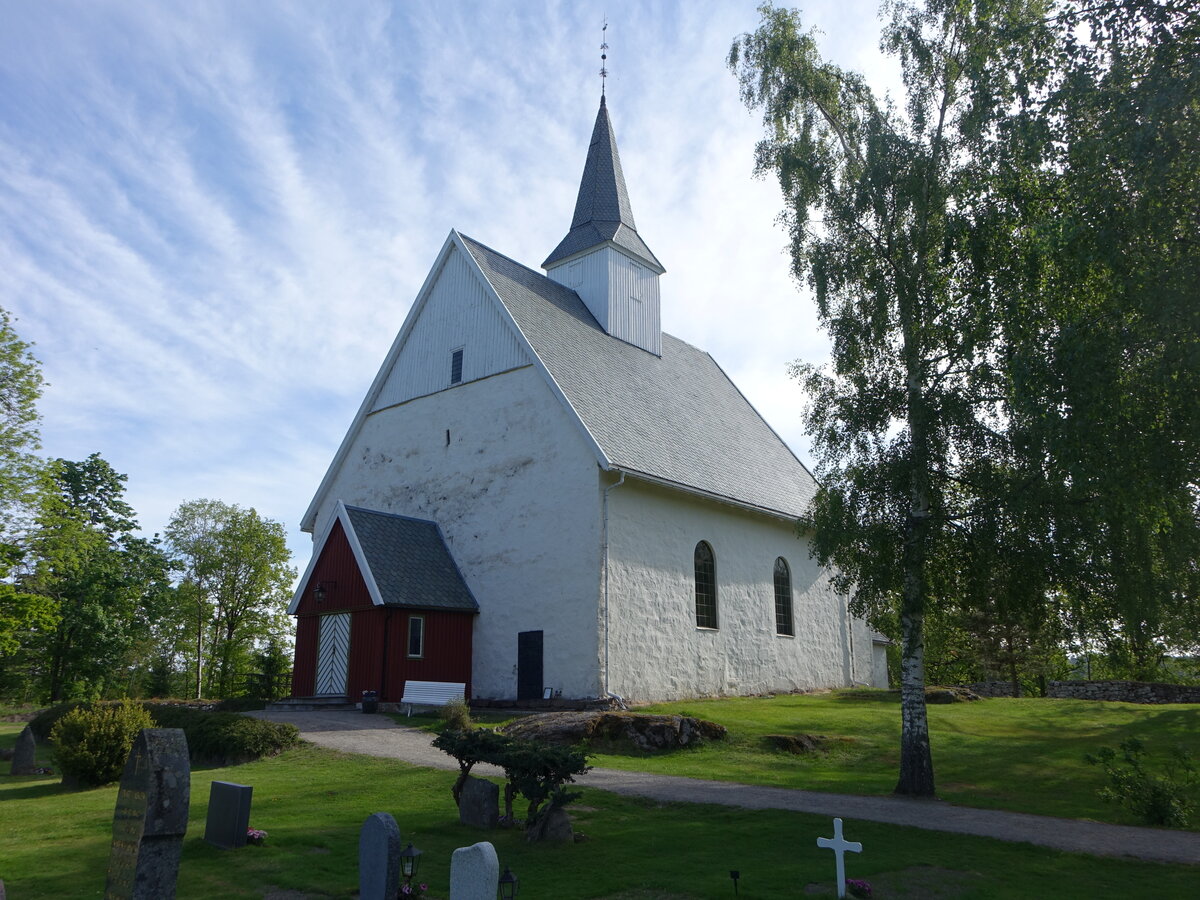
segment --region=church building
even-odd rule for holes
[[[870,629],[850,614],[795,526],[816,490],[812,476],[706,352],[660,330],[660,280],[669,276],[636,227],[606,103],[602,97],[570,227],[538,271],[452,229],[301,522],[315,549],[288,611],[297,616],[293,696],[359,698],[364,690],[378,691],[380,701],[399,702],[407,680],[466,682],[469,699],[618,698],[633,702],[827,688],[872,683],[881,675]]]

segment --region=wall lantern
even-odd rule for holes
[[[423,853],[410,842],[407,846],[399,855],[401,873],[407,884],[417,873],[419,866],[419,858]]]
[[[517,877],[511,872],[510,868],[506,865],[503,874],[499,880],[498,887],[498,895],[499,900],[512,900],[517,897],[519,890],[519,882]]]
[[[317,604],[323,604],[331,592],[331,588],[335,586],[337,582],[326,582],[322,581],[317,584],[313,591],[314,598]]]

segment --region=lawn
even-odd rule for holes
[[[567,847],[530,846],[514,831],[483,833],[459,825],[449,791],[454,774],[420,769],[393,761],[339,754],[306,745],[277,757],[237,767],[193,770],[190,826],[184,845],[178,892],[179,898],[263,898],[277,891],[302,891],[310,897],[351,898],[357,890],[357,833],[367,815],[381,810],[394,814],[404,837],[423,850],[421,878],[430,884],[429,898],[446,898],[451,850],[487,838],[521,879],[523,900],[603,898],[626,900],[685,900],[734,896],[728,871],[740,870],[740,899],[800,896],[808,883],[819,883],[831,897],[833,855],[815,847],[815,837],[832,833],[828,818],[775,811],[751,811],[699,805],[660,805],[587,790],[575,807],[576,826],[589,840]],[[848,875],[872,881],[877,897],[974,898],[1190,896],[1196,884],[1196,868],[1102,859],[983,839],[846,820],[846,837],[864,843],[864,853],[847,858]],[[102,897],[116,787],[66,792],[52,778],[0,776],[0,874],[13,900]],[[270,832],[265,846],[222,852],[202,842],[209,781],[231,780],[254,786],[251,825]],[[1,723],[0,746],[11,746],[21,725]]]
[[[1144,740],[1151,756],[1164,756],[1172,745],[1183,744],[1200,760],[1200,704],[1151,706],[1128,703],[1004,698],[928,707],[934,767],[939,797],[957,804],[1125,824],[1142,824],[1118,807],[1102,802],[1096,793],[1105,783],[1100,769],[1085,763],[1085,754],[1135,736]],[[900,726],[898,693],[864,690],[754,698],[688,701],[646,707],[640,711],[690,714],[717,722],[729,729],[729,739],[700,748],[656,756],[603,753],[591,760],[596,766],[832,792],[886,795],[896,783]],[[803,733],[830,736],[827,755],[799,756],[769,748],[766,735]],[[1192,797],[1200,809],[1200,785],[1193,785]]]

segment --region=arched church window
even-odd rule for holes
[[[708,543],[701,541],[696,546],[694,554],[696,621],[697,627],[714,629],[718,628],[716,583],[715,576],[715,559],[712,549]]]
[[[776,628],[777,634],[793,636],[794,632],[790,570],[786,560],[779,556],[774,563],[774,583]]]

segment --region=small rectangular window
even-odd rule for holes
[[[451,385],[462,383],[463,363],[463,356],[464,350],[462,348],[452,351],[451,380]]]
[[[407,656],[411,658],[422,658],[424,654],[424,616],[409,616]]]

